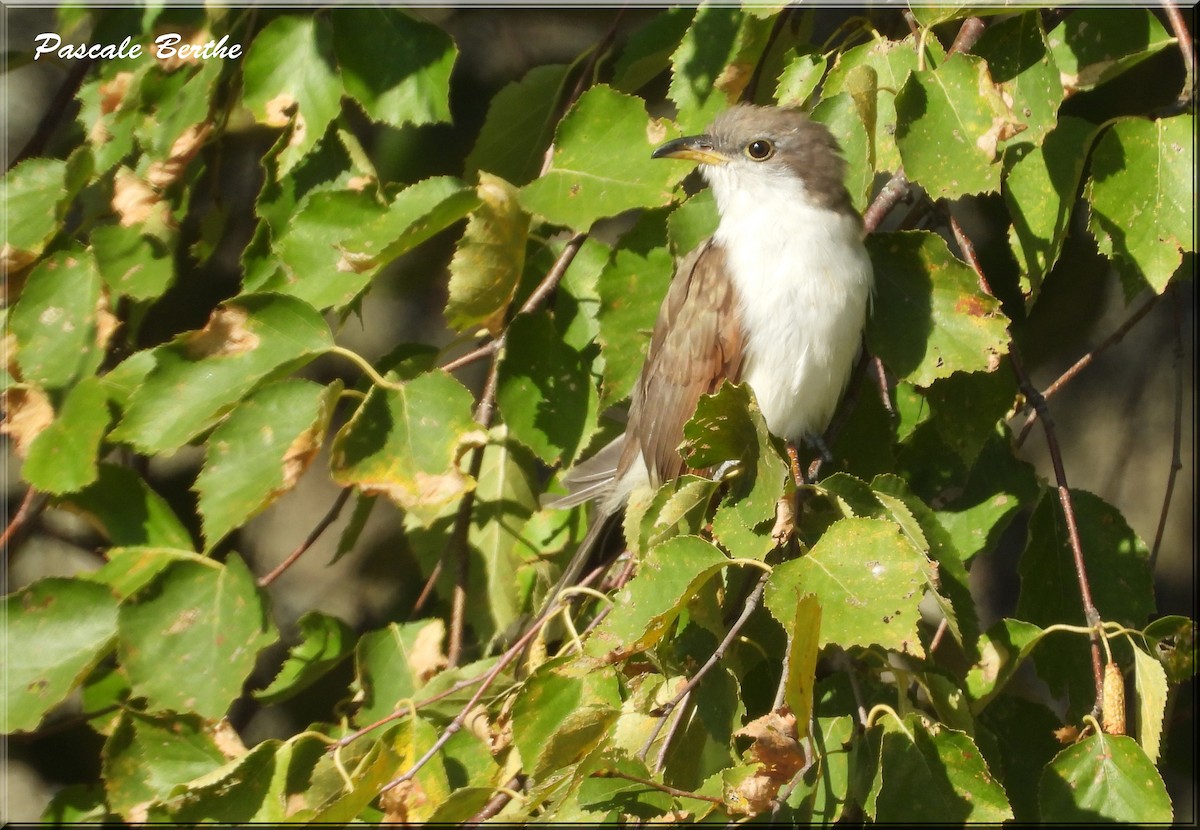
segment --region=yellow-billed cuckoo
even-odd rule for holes
[[[846,165],[830,132],[797,110],[740,105],[719,114],[706,134],[676,139],[654,150],[653,157],[697,161],[715,196],[720,218],[716,232],[680,262],[658,315],[647,357],[632,394],[627,429],[620,437],[564,475],[569,494],[547,502],[547,506],[568,507],[594,499],[597,504],[590,529],[551,597],[576,579],[609,518],[620,510],[636,487],[660,485],[686,469],[678,450],[684,424],[693,416],[700,395],[716,391],[724,379],[751,385],[770,432],[793,442],[820,435],[829,422],[847,382],[859,348],[872,289],[872,268],[862,241],[863,228],[844,183]]]

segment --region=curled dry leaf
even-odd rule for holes
[[[734,736],[751,738],[752,742],[746,753],[747,759],[761,765],[766,774],[780,783],[790,780],[805,765],[805,752],[798,739],[796,717],[788,710],[784,708],[766,714],[754,720],[736,732]]]
[[[419,631],[409,654],[409,665],[413,672],[422,682],[426,682],[447,666],[447,659],[442,649],[445,633],[444,623],[440,620],[430,622]]]
[[[429,804],[429,798],[418,780],[413,779],[400,783],[380,796],[380,806],[384,811],[383,822],[405,824],[412,822],[419,823]]]
[[[134,76],[131,71],[123,71],[118,73],[109,80],[99,85],[100,107],[100,112],[104,115],[110,114],[118,110],[125,99]]]
[[[188,164],[199,151],[212,128],[211,122],[202,122],[188,127],[173,143],[168,153],[167,159],[152,163],[147,172],[147,180],[152,187],[160,190],[166,188],[178,179]]]
[[[282,490],[291,489],[315,458],[320,448],[323,431],[321,424],[316,424],[313,428],[303,431],[294,439],[285,452],[282,460],[283,472],[283,481]]]
[[[4,419],[0,426],[0,434],[6,434],[13,440],[18,457],[25,457],[32,442],[40,432],[50,425],[54,419],[54,411],[49,399],[41,390],[34,387],[9,387],[0,394],[0,399],[4,412]]]
[[[224,357],[251,351],[259,345],[259,337],[245,326],[249,315],[241,306],[225,305],[216,309],[203,329],[189,334],[185,346],[188,356],[195,360],[211,357]]]
[[[114,179],[112,206],[120,218],[120,226],[130,227],[145,224],[160,201],[160,195],[128,168],[119,168]]]
[[[1060,744],[1067,745],[1072,744],[1077,741],[1081,733],[1078,727],[1072,724],[1069,724],[1054,730],[1053,734],[1055,738]]]

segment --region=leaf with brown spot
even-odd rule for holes
[[[247,310],[233,304],[227,304],[214,310],[204,328],[186,335],[184,345],[188,358],[198,360],[210,357],[228,356],[251,351],[257,347],[259,342],[258,336],[248,329],[246,325],[249,316]]]
[[[125,227],[144,225],[157,215],[162,221],[166,221],[169,213],[159,194],[129,169],[123,167],[118,170],[114,179],[113,192],[111,203],[114,210],[120,217],[120,224]]]
[[[165,160],[152,162],[147,172],[147,181],[155,189],[162,190],[174,183],[201,148],[212,129],[212,123],[205,122],[189,126],[172,144]]]
[[[52,404],[44,392],[36,387],[27,386],[23,387],[12,386],[0,392],[0,399],[4,412],[4,418],[0,425],[0,433],[7,435],[13,440],[18,457],[25,457],[33,440],[54,421],[54,412]]]

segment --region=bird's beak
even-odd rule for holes
[[[697,135],[679,138],[666,143],[656,149],[652,154],[652,158],[658,159],[662,158],[683,159],[710,165],[722,165],[729,161],[728,157],[716,151],[712,137],[708,135]]]

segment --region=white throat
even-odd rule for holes
[[[862,242],[861,223],[853,216],[815,205],[800,180],[790,175],[772,175],[764,169],[750,170],[737,164],[702,167],[718,203],[720,222],[713,240],[722,246],[739,294],[745,344],[743,378],[751,385],[771,433],[794,441],[824,431],[836,408],[858,352],[871,294],[872,268]]]

